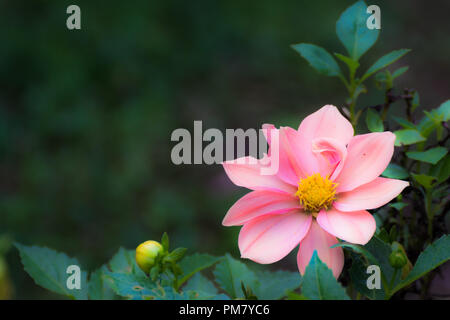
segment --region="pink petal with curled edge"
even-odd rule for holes
[[[245,224],[242,228],[239,235],[239,246],[242,258],[247,258],[261,264],[267,264],[275,262],[283,258],[294,248],[295,248],[304,237],[310,228],[312,216],[296,210],[288,213],[273,215],[267,215],[256,218]]]
[[[378,178],[351,191],[338,194],[337,199],[334,203],[333,206],[340,211],[352,211],[374,209],[384,205],[399,195],[409,184],[409,183],[405,181],[378,177]]]
[[[347,151],[346,146],[341,143],[337,140],[332,138],[317,138],[312,141],[312,150],[316,157],[319,165],[319,172],[323,177],[327,177],[331,180],[333,180],[337,177],[341,170],[344,164],[345,159],[347,155]]]
[[[222,222],[223,226],[230,226],[241,225],[257,217],[268,214],[279,214],[294,210],[295,209],[300,209],[299,199],[294,196],[270,191],[252,191],[241,198],[230,208]]]
[[[347,149],[347,157],[340,173],[335,181],[339,184],[337,188],[337,192],[344,192],[352,190],[377,178],[385,169],[393,156],[395,136],[392,132],[379,132],[355,136],[351,140]]]
[[[344,263],[344,255],[341,247],[331,248],[334,245],[338,243],[338,240],[332,235],[328,233],[320,227],[316,221],[313,221],[309,231],[305,238],[301,241],[297,257],[297,262],[300,273],[303,275],[305,271],[306,267],[309,263],[313,254],[314,250],[316,250],[321,261],[325,263],[332,271],[335,278],[338,278],[342,271]]]
[[[353,136],[354,132],[353,127],[349,121],[343,116],[341,114],[335,106],[331,105],[325,105],[325,106],[305,118],[301,123],[298,130],[305,138],[307,140],[311,141],[315,138],[332,138],[342,143],[344,146],[347,145]]]
[[[223,165],[226,173],[230,179],[235,185],[247,188],[253,190],[269,190],[283,192],[290,194],[295,194],[296,188],[293,186],[284,182],[276,175],[263,175],[261,172],[263,166],[261,163],[264,159],[260,160],[250,157],[245,157],[234,160],[224,162]]]
[[[375,220],[371,214],[364,210],[349,212],[341,212],[334,208],[327,211],[323,210],[318,214],[316,221],[321,227],[329,233],[343,240],[351,243],[365,245],[372,237],[376,228],[376,224]]]
[[[321,138],[330,138],[339,142],[339,144],[345,147],[353,137],[354,130],[350,122],[343,117],[335,106],[327,105],[305,118],[300,125],[298,131],[297,145],[296,150],[298,154],[300,168],[301,166],[305,175],[308,176],[320,172],[319,162],[313,151],[313,140]]]

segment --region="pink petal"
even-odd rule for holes
[[[272,143],[271,138],[272,138],[271,131],[272,130],[279,130],[272,124],[263,124],[261,128],[267,131],[263,131],[264,134],[267,142],[269,146],[269,156],[270,154],[270,147]]]
[[[282,127],[280,130],[280,139],[283,146],[286,151],[287,156],[296,174],[300,178],[305,178],[310,175],[319,171],[319,164],[316,157],[312,151],[312,139],[307,139],[298,132],[291,128],[287,127]]]
[[[351,191],[338,194],[338,199],[333,203],[334,207],[340,211],[352,211],[374,209],[384,205],[399,195],[409,184],[408,182],[399,180],[378,177],[378,178]]]
[[[382,173],[389,163],[393,155],[395,136],[392,132],[380,132],[361,135],[356,136],[351,140],[347,149],[347,157],[342,170],[336,180],[339,184],[337,188],[337,192],[344,192],[352,190],[357,187],[372,181]]]
[[[267,191],[252,191],[240,199],[230,208],[222,222],[223,226],[230,226],[241,225],[256,217],[268,214],[278,214],[285,213],[294,209],[300,209],[299,200],[294,196],[282,193]]]
[[[239,246],[242,258],[248,258],[258,263],[265,264],[276,262],[286,256],[304,237],[308,231],[312,220],[312,216],[303,213],[297,210],[288,213],[273,215],[267,215],[256,218],[245,224],[242,228],[239,235]]]
[[[299,166],[303,169],[304,175],[308,176],[317,173],[321,171],[318,160],[313,151],[313,140],[321,138],[331,138],[339,142],[339,144],[345,147],[353,136],[354,131],[352,126],[349,121],[344,118],[339,112],[335,106],[327,105],[305,118],[299,126],[296,148],[298,155]]]
[[[300,273],[303,275],[305,271],[306,267],[309,263],[313,254],[314,250],[316,250],[321,261],[325,263],[332,271],[335,278],[338,278],[343,268],[344,262],[344,255],[341,247],[331,248],[331,247],[339,242],[336,238],[325,231],[318,225],[316,221],[313,221],[309,231],[305,238],[301,241],[297,257],[297,262]]]
[[[260,163],[265,160],[259,160],[252,157],[245,157],[234,160],[224,162],[223,165],[226,173],[230,179],[235,185],[247,188],[253,190],[268,190],[285,192],[289,194],[295,194],[297,188],[282,181],[275,175],[265,175],[261,174],[261,170],[264,166]]]
[[[342,116],[336,107],[332,105],[325,105],[325,106],[305,118],[301,123],[298,130],[305,138],[307,140],[311,141],[315,138],[332,138],[337,140],[344,145],[347,145],[353,136],[354,132],[353,128],[350,122]]]
[[[347,151],[346,146],[341,143],[337,140],[332,138],[317,138],[312,141],[312,150],[316,157],[319,165],[319,172],[323,177],[327,177],[333,180],[337,177],[341,170],[344,164],[345,159],[347,155]]]
[[[316,220],[321,227],[329,233],[345,241],[352,243],[364,245],[370,240],[374,233],[376,228],[376,224],[375,220],[371,214],[365,210],[350,212],[341,212],[334,208],[327,211],[322,210],[318,215]]]
[[[278,150],[279,164],[278,177],[285,182],[293,185],[297,186],[299,179],[298,175],[296,173],[286,150],[288,148],[291,146],[280,142],[280,130],[276,129],[273,125],[269,124],[264,124],[262,128],[268,131],[265,135],[269,146],[268,152],[271,157],[274,150]],[[272,141],[272,132],[274,131],[277,133],[273,136],[278,138],[276,139],[278,140]],[[291,129],[295,132],[295,130]]]

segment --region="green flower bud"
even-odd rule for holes
[[[412,269],[412,265],[409,259],[403,246],[398,242],[394,241],[391,245],[392,252],[389,258],[390,264],[395,268],[402,269],[402,274],[401,279],[405,279],[411,270]]]
[[[390,254],[389,259],[390,265],[396,269],[398,269],[403,268],[407,263],[408,262],[406,257],[402,251],[400,250],[396,251],[394,251]]]
[[[156,259],[158,255],[162,254],[164,250],[162,245],[156,241],[151,240],[141,243],[136,249],[136,261],[139,268],[147,274],[149,274],[150,269],[155,265]]]

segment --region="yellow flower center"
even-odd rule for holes
[[[336,190],[337,184],[329,180],[327,175],[324,179],[318,172],[306,178],[300,180],[298,184],[298,190],[295,195],[298,196],[300,203],[303,207],[306,212],[313,213],[318,213],[322,209],[326,210],[331,207],[334,200],[336,200]]]

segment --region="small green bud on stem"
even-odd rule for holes
[[[151,269],[155,264],[157,256],[163,253],[164,250],[162,245],[156,241],[151,240],[141,243],[136,249],[136,260],[138,267],[148,275]]]
[[[401,244],[395,241],[391,244],[392,251],[389,257],[389,261],[392,267],[396,269],[400,269],[404,267],[408,262],[408,259],[404,250]]]
[[[404,255],[401,251],[394,251],[396,252],[392,252],[389,257],[389,261],[392,267],[396,268],[394,269],[399,269],[404,267],[406,265],[407,261],[406,257]]]
[[[142,271],[149,276],[152,281],[157,281],[159,276],[163,274],[171,273],[173,278],[174,288],[178,289],[178,276],[183,274],[181,267],[177,264],[183,257],[187,249],[179,247],[169,252],[169,238],[166,232],[164,233],[161,240],[161,243],[151,240],[144,242],[136,248],[136,263]]]

